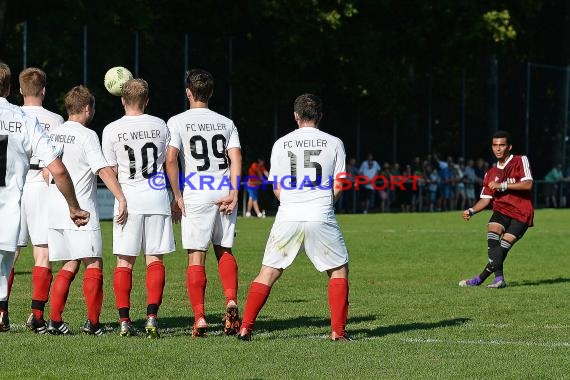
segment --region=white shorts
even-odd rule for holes
[[[46,193],[48,186],[43,182],[35,182],[25,184],[23,191],[21,203],[21,224],[17,245],[22,247],[27,245],[29,237],[33,245],[43,245],[48,243],[48,209],[46,199]]]
[[[327,270],[336,268],[348,263],[348,254],[344,240],[339,225],[335,222],[276,222],[273,226],[266,247],[262,264],[266,266],[278,269],[284,269],[291,265],[301,248],[303,248],[308,257],[318,271],[322,272]]]
[[[233,210],[232,214],[228,215],[220,213],[217,205],[208,203],[209,204],[185,204],[186,217],[183,216],[181,221],[182,243],[184,249],[203,251],[207,251],[209,247],[210,243],[227,248],[232,248],[235,234],[235,226],[237,218],[237,209]]]
[[[66,261],[92,257],[102,257],[102,242],[100,230],[74,230],[54,229],[50,228],[48,231],[49,261]]]
[[[113,221],[113,254],[117,255],[138,256],[141,250],[147,255],[161,255],[175,251],[175,244],[172,223],[170,215],[153,214],[151,215],[129,214],[126,224],[123,226]]]

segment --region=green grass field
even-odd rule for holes
[[[357,340],[348,344],[328,341],[329,328],[326,275],[316,272],[303,254],[276,284],[257,322],[253,342],[243,342],[221,335],[224,301],[213,254],[208,256],[206,310],[211,333],[204,340],[190,337],[191,313],[185,285],[186,256],[181,249],[166,258],[167,282],[160,318],[162,338],[158,340],[118,337],[112,285],[111,224],[103,223],[105,262],[105,296],[102,319],[108,331],[102,338],[78,334],[86,316],[80,273],[73,284],[64,318],[77,335],[64,337],[39,336],[25,330],[24,323],[29,313],[31,285],[31,254],[26,250],[17,266],[12,298],[10,302],[12,332],[0,334],[1,364],[0,378],[328,378],[474,378],[551,379],[570,378],[570,256],[568,252],[569,211],[540,210],[536,214],[535,225],[510,253],[505,268],[507,289],[458,288],[458,281],[478,273],[486,262],[486,223],[491,213],[482,213],[468,223],[462,221],[459,213],[347,215],[338,216],[351,256],[350,316],[348,330]],[[250,283],[257,273],[265,244],[273,219],[239,219],[235,251],[239,265],[241,310]],[[141,259],[135,269],[131,315],[142,330],[145,314],[144,265]]]

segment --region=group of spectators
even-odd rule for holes
[[[454,158],[450,156],[443,160],[436,154],[428,154],[423,160],[418,156],[414,157],[411,163],[403,165],[396,163],[385,162],[381,165],[375,160],[372,154],[368,154],[366,159],[359,166],[355,158],[348,158],[346,165],[346,171],[354,181],[356,175],[364,175],[370,178],[380,176],[374,187],[372,184],[360,185],[357,191],[354,186],[344,192],[337,206],[337,211],[348,213],[360,212],[364,213],[398,211],[402,212],[463,210],[479,198],[485,172],[489,169],[489,162],[482,158],[474,159]],[[570,169],[564,177],[561,165],[557,165],[544,179],[543,195],[546,207],[565,207],[567,198],[566,194],[570,188]],[[404,179],[398,176],[405,176],[402,186],[398,184]]]

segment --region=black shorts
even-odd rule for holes
[[[528,225],[522,222],[504,215],[504,214],[494,211],[488,223],[497,223],[503,226],[504,232],[510,234],[514,236],[519,240],[523,237],[528,228]]]

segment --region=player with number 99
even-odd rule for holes
[[[208,102],[213,92],[214,82],[211,74],[203,70],[190,70],[186,76],[186,94],[190,105],[190,109],[169,119],[167,123],[171,133],[171,139],[167,153],[166,165],[176,204],[182,213],[182,245],[188,252],[187,285],[189,297],[194,314],[193,336],[198,337],[205,335],[208,325],[205,319],[204,300],[206,283],[205,256],[211,242],[218,262],[218,268],[226,300],[226,312],[224,333],[229,335],[237,333],[239,326],[237,299],[237,264],[232,252],[237,214],[238,177],[241,172],[241,151],[238,133],[233,121],[209,109]],[[180,150],[183,154],[185,186],[183,197],[179,188],[179,173],[177,160]]]
[[[170,206],[166,186],[155,188],[149,186],[148,180],[158,172],[163,170],[167,145],[170,140],[170,134],[165,122],[161,119],[144,113],[149,100],[149,85],[144,79],[131,79],[123,84],[121,101],[126,115],[104,127],[102,140],[103,152],[108,163],[116,172],[129,206],[129,218],[124,226],[114,222],[113,227],[113,252],[117,257],[117,265],[114,272],[114,289],[119,318],[121,336],[130,336],[135,334],[130,317],[130,296],[134,263],[142,248],[146,259],[147,317],[145,328],[146,336],[153,338],[159,337],[157,317],[163,294],[165,282],[165,269],[162,256],[175,250]]]

